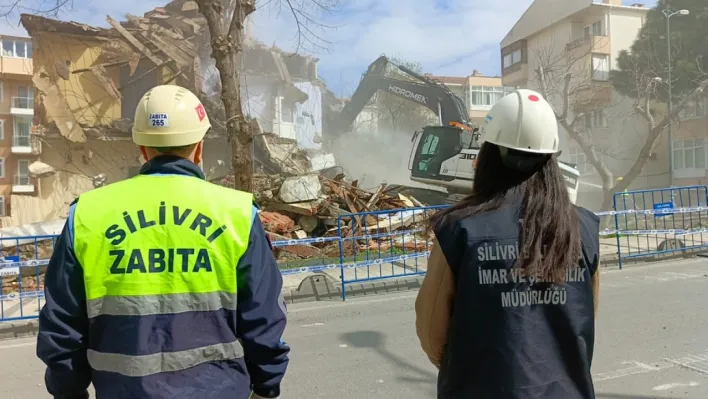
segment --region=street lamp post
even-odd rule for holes
[[[690,11],[686,9],[683,9],[676,11],[670,9],[668,0],[667,2],[666,0],[665,7],[662,11],[666,18],[667,53],[667,58],[668,68],[667,72],[668,98],[667,104],[669,120],[668,126],[669,170],[669,185],[673,187],[673,151],[672,128],[672,118],[671,116],[673,111],[672,94],[672,64],[670,24],[670,18],[675,15],[689,15]]]

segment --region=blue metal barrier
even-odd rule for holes
[[[0,321],[18,320],[36,318],[43,304],[44,294],[44,279],[43,272],[53,251],[57,236],[48,235],[39,236],[0,238],[0,252],[3,256],[0,260]]]
[[[346,285],[353,283],[426,274],[427,260],[432,243],[423,233],[423,229],[420,223],[445,206],[437,206],[375,211],[341,215],[338,220],[340,263],[340,275],[342,291],[342,299],[346,300]]]
[[[285,252],[289,252],[294,253],[291,260],[286,256],[279,257],[278,262],[279,268],[283,276],[312,272],[319,272],[340,268],[339,253],[336,243],[340,240],[337,235],[332,237],[323,237],[273,241],[272,244],[275,250],[281,249]],[[296,253],[299,252],[292,247],[300,246],[305,245],[314,247],[311,252],[318,252],[317,256],[308,256],[304,260],[302,255]],[[328,251],[320,247],[332,245],[332,250]]]
[[[621,270],[623,259],[635,258],[708,248],[708,187],[704,185],[644,190],[638,190],[615,193],[613,199],[615,230],[618,252],[618,263]]]
[[[422,222],[448,205],[435,206],[375,211],[341,215],[337,221],[338,236],[272,241],[274,249],[290,252],[293,256],[280,256],[279,267],[284,276],[306,273],[338,270],[342,291],[342,299],[346,299],[346,284],[419,275],[425,274],[432,241],[424,235]],[[626,191],[614,194],[614,210],[595,213],[599,216],[614,217],[614,229],[602,231],[601,235],[616,235],[620,269],[623,259],[634,258],[694,249],[708,249],[708,186],[692,186],[651,190]],[[43,273],[51,255],[57,236],[48,235],[6,238],[0,238],[0,283],[0,321],[36,318],[43,303]],[[318,255],[308,255],[308,251]]]

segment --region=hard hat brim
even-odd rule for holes
[[[132,133],[132,140],[136,145],[148,147],[177,147],[195,144],[203,140],[208,130],[199,129],[199,130],[176,133],[164,134],[160,133],[144,132],[133,130]]]

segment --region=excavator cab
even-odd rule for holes
[[[413,146],[409,160],[409,169],[413,178],[424,179],[451,181],[459,177],[458,167],[460,162],[473,162],[479,149],[479,135],[476,130],[465,129],[455,126],[428,126],[423,128],[422,132],[416,132],[413,138]],[[464,150],[476,150],[468,154]]]

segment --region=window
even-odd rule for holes
[[[17,175],[15,176],[15,180],[14,185],[29,185],[32,183],[30,182],[29,169],[30,161],[22,159],[18,160],[17,167]]]
[[[591,174],[594,170],[593,166],[588,162],[585,154],[581,148],[573,147],[569,149],[569,163],[576,165],[576,169],[578,170],[580,174]]]
[[[4,126],[5,121],[0,119],[0,140],[4,140],[5,135],[4,134],[5,129]]]
[[[426,137],[424,141],[421,153],[423,155],[433,155],[437,154],[439,139],[439,137],[431,134]]]
[[[478,135],[466,130],[461,132],[461,143],[463,149],[476,149],[480,148],[480,144],[478,143]]]
[[[4,178],[5,176],[5,160],[4,158],[0,158],[0,178]]]
[[[25,147],[29,147],[31,145],[31,141],[30,137],[31,133],[31,128],[32,120],[27,118],[14,117],[13,146]]]
[[[701,96],[696,96],[679,114],[681,119],[688,119],[701,118],[708,117],[708,96],[703,95]]]
[[[27,58],[29,59],[32,58],[33,52],[32,45],[31,41],[26,40],[12,39],[2,39],[2,56],[8,57]]]
[[[4,85],[2,81],[0,81],[0,101],[3,101],[4,97]]]
[[[585,113],[584,120],[585,128],[589,129],[598,128],[607,128],[608,124],[607,119],[604,113],[604,110],[600,109],[601,110],[595,110]]]
[[[591,75],[593,80],[606,81],[609,79],[609,68],[610,60],[609,55],[602,55],[592,54],[592,68]]]
[[[5,199],[4,195],[0,195],[0,216],[6,216],[6,206]]]
[[[295,110],[295,106],[293,102],[286,100],[285,97],[277,97],[276,106],[276,111],[280,114],[280,123],[294,123]]]
[[[673,162],[674,170],[681,169],[706,169],[706,157],[705,138],[691,138],[693,139],[679,140],[673,141]]]
[[[584,30],[584,35],[585,37],[594,36],[604,36],[604,33],[602,27],[602,21],[597,21],[592,24],[585,27]]]
[[[492,106],[505,95],[513,91],[512,88],[497,86],[470,86],[469,95],[467,100],[469,108],[488,108]]]
[[[506,68],[515,64],[521,62],[521,49],[518,49],[504,56],[503,67]]]
[[[34,108],[34,97],[33,88],[30,86],[18,86],[17,89],[18,96],[12,99],[12,107],[16,108],[29,109]]]

